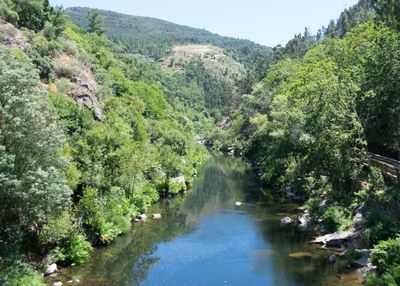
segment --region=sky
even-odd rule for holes
[[[49,0],[52,6],[61,5],[65,8],[80,6],[115,11],[131,15],[158,18],[178,24],[204,29],[220,35],[251,40],[258,43],[273,47],[279,44],[284,45],[296,34],[303,33],[306,26],[314,34],[323,26],[327,26],[330,19],[337,19],[343,10],[350,7],[358,2],[357,0],[234,0],[126,0]]]

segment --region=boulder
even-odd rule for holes
[[[300,228],[305,229],[307,228],[310,220],[309,213],[306,213],[299,215],[297,219],[297,221],[299,225]]]
[[[337,259],[335,254],[331,254],[333,255],[330,255],[328,259],[331,264],[334,264],[335,263]]]
[[[147,215],[145,214],[140,214],[136,216],[137,219],[142,220],[146,220],[147,219]]]
[[[54,263],[49,265],[48,265],[44,274],[45,276],[53,274],[58,272],[58,269],[56,264]]]
[[[54,281],[53,286],[61,286],[64,284],[62,282],[58,281],[59,282],[55,282]]]
[[[293,220],[289,217],[284,217],[280,219],[280,222],[283,224],[289,224],[293,222]]]
[[[242,203],[240,201],[236,201],[235,204],[236,206],[240,206]]]
[[[359,235],[359,231],[355,231],[354,229],[349,229],[349,230],[332,233],[321,236],[317,238],[313,241],[313,243],[327,246],[328,247],[333,247],[340,248],[342,244],[342,243],[347,242],[354,239]]]
[[[152,213],[152,218],[155,219],[161,219],[162,215],[161,217],[161,214],[157,213],[153,214]]]

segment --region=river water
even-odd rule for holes
[[[56,280],[67,281],[78,278],[80,286],[159,285],[265,285],[360,285],[359,278],[338,265],[329,264],[328,256],[333,252],[316,248],[307,242],[312,238],[298,230],[297,225],[284,225],[279,222],[281,217],[298,213],[298,206],[294,204],[280,204],[267,199],[256,178],[249,173],[250,167],[243,159],[221,156],[216,156],[207,160],[201,169],[191,191],[184,195],[155,204],[149,213],[162,213],[162,219],[135,223],[130,233],[120,237],[109,246],[94,251],[90,262],[82,266],[62,269]],[[243,203],[239,206],[235,205],[236,200]]]

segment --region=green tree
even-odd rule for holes
[[[50,214],[59,212],[70,206],[70,198],[71,192],[62,176],[62,172],[67,162],[59,156],[59,152],[65,142],[63,136],[54,113],[45,99],[44,95],[37,90],[38,76],[27,58],[19,51],[0,48],[0,165],[0,223],[2,227],[0,231],[0,253],[18,248],[24,240],[24,248],[33,245],[47,221]]]
[[[89,32],[98,34],[99,36],[105,33],[107,31],[106,30],[103,23],[103,18],[100,14],[99,10],[95,9],[93,9],[88,12],[87,17],[89,24],[88,30]]]
[[[37,32],[44,28],[45,22],[49,20],[52,9],[47,0],[13,0],[10,5],[12,10],[16,12],[18,16],[16,24],[20,27],[25,27],[29,29],[33,30]]]
[[[396,0],[373,0],[376,12],[378,19],[379,20],[383,22],[389,27],[399,32],[400,32],[400,2]]]

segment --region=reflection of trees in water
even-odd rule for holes
[[[161,220],[149,220],[145,222],[141,222],[134,225],[131,232],[119,238],[108,247],[96,251],[92,264],[88,267],[76,268],[75,273],[81,276],[82,285],[139,285],[147,276],[149,271],[159,260],[155,255],[158,243],[165,243],[192,230],[202,216],[213,214],[228,203],[233,205],[234,200],[245,200],[259,190],[253,178],[248,175],[250,170],[249,166],[242,159],[220,156],[208,160],[202,167],[191,191],[186,195],[177,197],[171,200],[163,201],[153,207],[153,212],[159,212],[163,215]],[[274,235],[274,230],[267,227],[265,235],[267,239]],[[278,235],[275,240],[281,240]],[[103,277],[100,283],[98,277]]]
[[[199,173],[201,175],[196,179],[193,190],[193,194],[189,195],[185,203],[185,209],[193,221],[204,215],[208,215],[214,213],[223,206],[226,202],[230,202],[236,198],[238,200],[243,198],[244,178],[246,178],[246,173],[249,169],[249,165],[245,164],[243,159],[223,156],[218,156],[207,161]]]

